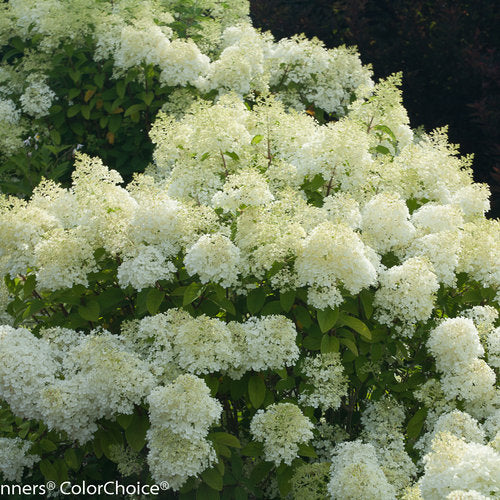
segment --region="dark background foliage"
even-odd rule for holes
[[[271,31],[277,39],[304,32],[308,37],[316,36],[329,47],[345,44],[358,46],[363,63],[372,63],[376,79],[403,70],[403,97],[413,127],[423,125],[427,131],[449,124],[449,141],[460,144],[461,153],[474,153],[474,175],[476,181],[489,183],[492,193],[492,208],[489,217],[500,217],[500,10],[497,2],[490,0],[303,0],[251,0],[251,15],[255,26]]]

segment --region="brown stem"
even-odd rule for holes
[[[225,172],[225,173],[226,178],[229,174],[227,167],[226,161],[224,155],[224,154],[221,149],[220,152],[222,159]]]

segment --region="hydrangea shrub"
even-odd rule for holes
[[[219,79],[218,98],[194,99],[184,112],[159,111],[150,131],[154,162],[127,184],[99,158],[77,152],[71,187],[44,179],[27,200],[5,195],[0,200],[0,252],[2,323],[0,327],[0,471],[6,482],[64,481],[170,483],[164,498],[426,499],[494,498],[500,494],[500,395],[497,382],[500,354],[500,223],[484,218],[489,206],[487,187],[473,182],[469,157],[460,157],[442,129],[427,134],[411,130],[401,99],[398,74],[374,84],[369,80],[350,87],[347,67],[332,81],[311,76],[307,63],[319,44],[299,39],[275,43],[247,26],[226,30],[229,52],[209,64],[204,82]],[[268,65],[261,73],[227,72],[219,61],[245,61],[234,48],[236,39],[251,61],[272,60],[272,46],[282,75],[306,102],[325,98],[316,108],[334,113],[325,103],[339,98],[344,111],[325,123],[316,109],[296,109],[283,93],[273,91]],[[322,48],[327,69],[339,56]],[[301,63],[283,70],[282,62],[293,56]],[[180,48],[178,63],[189,60]],[[232,76],[247,84],[238,88]]]
[[[321,113],[342,116],[358,86],[370,82],[371,69],[362,65],[355,50],[342,47],[328,50],[318,41],[297,37],[276,42],[270,34],[257,31],[249,23],[249,3],[241,0],[184,0],[110,1],[86,0],[13,0],[0,5],[0,52],[3,56],[0,68],[0,186],[3,192],[29,195],[42,177],[69,182],[74,150],[80,149],[100,157],[129,180],[133,172],[142,171],[151,160],[152,147],[147,134],[161,108],[173,115],[181,115],[198,96],[212,101],[221,94],[231,91],[244,95],[273,91],[292,106],[302,108],[312,105]]]

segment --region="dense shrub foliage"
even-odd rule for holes
[[[427,134],[413,132],[401,101],[400,74],[374,83],[353,49],[325,50],[321,43],[300,37],[277,42],[244,23],[223,29],[207,10],[196,12],[196,27],[165,12],[186,7],[172,2],[145,3],[139,10],[131,3],[38,2],[30,18],[30,2],[13,1],[6,5],[5,40],[12,44],[14,30],[22,44],[39,44],[4,67],[9,76],[2,105],[12,124],[3,137],[4,158],[31,158],[21,146],[24,131],[45,126],[44,140],[66,134],[75,166],[68,186],[44,178],[26,198],[4,195],[0,200],[1,319],[0,334],[0,472],[5,483],[73,482],[170,483],[164,498],[196,499],[426,499],[495,498],[500,492],[500,396],[496,379],[500,365],[500,223],[484,218],[489,206],[488,186],[473,183],[470,157],[460,157],[442,128]],[[14,76],[35,67],[43,50],[83,55],[92,67],[95,88],[82,87],[68,98],[63,75],[19,82],[45,89],[38,100],[29,97],[34,90],[13,86]],[[128,151],[109,135],[137,144],[132,153],[152,152],[152,162],[128,182],[106,163]],[[90,137],[94,126],[104,159],[81,152],[71,140]],[[106,66],[108,90],[127,89],[110,109],[97,80]],[[62,154],[60,169],[65,173],[64,150],[50,150],[44,168],[53,173],[53,157]],[[58,12],[80,29],[70,33],[57,22]],[[114,132],[100,120],[120,116],[120,124]],[[153,92],[150,102],[137,103],[139,92]],[[43,117],[31,112],[51,97]],[[104,33],[98,30],[100,19],[115,20]],[[68,16],[87,6],[86,16]]]

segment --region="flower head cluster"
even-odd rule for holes
[[[89,440],[97,429],[96,421],[104,417],[109,418],[120,413],[129,414],[151,390],[155,381],[146,364],[126,348],[121,339],[106,332],[95,332],[84,337],[64,329],[55,329],[44,332],[45,337],[39,339],[26,329],[2,326],[0,335],[2,366],[0,373],[0,395],[17,415],[32,419],[41,419],[49,428],[67,432],[71,439],[83,442]]]
[[[206,437],[210,426],[218,421],[222,410],[220,403],[216,400],[210,397],[210,391],[203,380],[193,375],[187,374],[178,377],[170,384],[164,387],[156,387],[148,397],[150,420],[152,426],[160,427],[188,438]]]
[[[335,454],[332,459],[329,492],[332,499],[338,500],[348,498],[355,500],[360,500],[368,498],[380,500],[396,499],[396,493],[394,489],[388,482],[379,464],[374,447],[370,444],[364,444],[360,441],[352,441],[339,444],[335,450]]]
[[[390,484],[400,493],[409,486],[417,471],[415,465],[405,449],[405,437],[403,431],[403,425],[405,418],[404,407],[391,398],[384,397],[378,401],[370,402],[362,415],[361,419],[363,426],[362,436],[365,441],[374,446],[380,466]]]
[[[326,354],[320,354],[312,358],[306,358],[302,367],[302,370],[306,378],[307,385],[310,387],[302,392],[299,397],[299,402],[317,408],[321,408],[324,412],[328,409],[336,409],[340,406],[342,397],[347,395],[347,381],[341,361],[339,353],[328,353]]]
[[[210,390],[202,380],[195,376],[187,374],[180,376],[172,383],[164,387],[158,387],[153,390],[149,397],[151,427],[147,434],[149,446],[148,462],[153,476],[157,482],[166,480],[174,490],[179,489],[189,476],[196,476],[209,466],[214,460],[216,455],[211,445],[206,439],[209,427],[218,421],[222,408],[218,401],[210,397]]]
[[[451,399],[457,396],[467,401],[486,401],[493,396],[495,391],[494,386],[496,379],[495,373],[481,357],[485,353],[480,341],[478,332],[471,319],[459,317],[445,320],[431,331],[428,342],[429,349],[436,359],[436,366],[443,374],[442,382],[447,398]]]
[[[429,262],[418,257],[414,257],[407,260],[402,264],[388,269],[380,274],[380,286],[375,295],[374,306],[381,308],[377,312],[379,321],[386,324],[391,324],[395,319],[399,319],[409,324],[427,320],[431,315],[433,310],[435,295],[439,287],[437,279]]]
[[[39,118],[47,115],[54,99],[55,94],[47,84],[39,80],[33,80],[28,86],[20,98],[21,105],[24,112],[36,118]]]
[[[14,438],[10,438],[0,437],[0,471],[6,480],[20,482],[25,468],[30,468],[41,458],[37,455],[28,453],[32,443],[29,441],[25,441],[18,437]]]
[[[425,468],[423,477],[419,480],[423,498],[434,500],[444,498],[455,490],[473,490],[487,497],[496,497],[500,491],[498,480],[500,476],[500,455],[491,447],[474,442],[468,443],[459,437],[447,432],[443,432],[435,436],[432,445],[432,451],[424,457]]]
[[[184,260],[187,272],[191,275],[198,274],[202,283],[206,283],[210,281],[221,284],[225,288],[236,284],[241,265],[240,250],[229,238],[219,233],[212,235],[204,235],[192,246],[188,250]]]
[[[290,403],[277,403],[269,406],[264,410],[258,410],[251,422],[250,426],[250,430],[255,439],[264,443],[264,453],[267,461],[271,461],[278,465],[283,462],[290,465],[293,459],[297,456],[299,445],[307,443],[313,436],[312,430],[313,425],[309,419],[303,415],[299,407]]]

